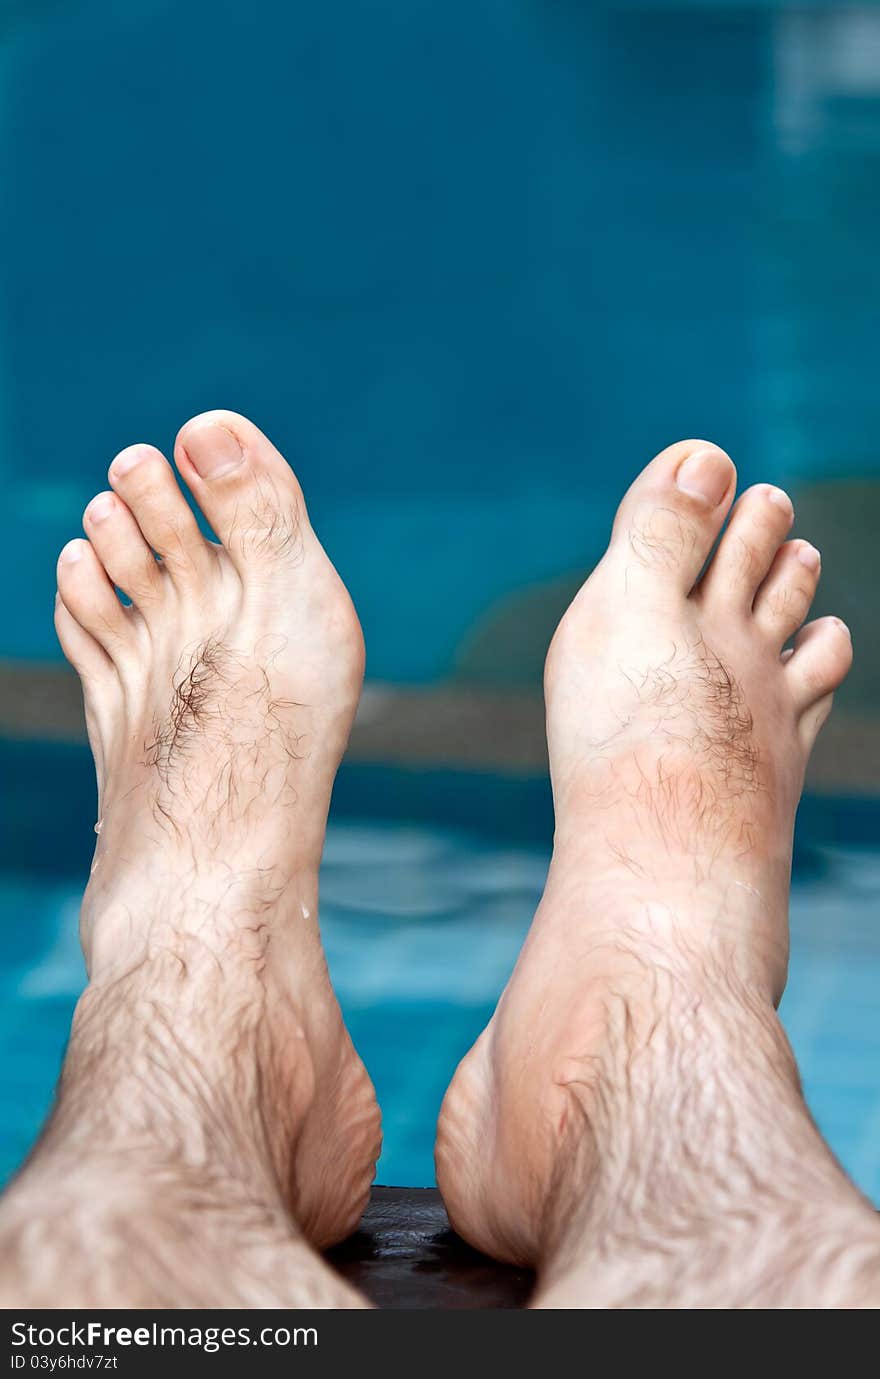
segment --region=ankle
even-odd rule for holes
[[[704,969],[700,979],[685,981],[661,966],[638,981],[620,980],[604,1003],[605,1026],[596,1054],[589,1059],[570,1059],[558,1068],[556,1082],[567,1094],[569,1142],[561,1135],[556,1163],[576,1166],[576,1172],[556,1173],[546,1209],[545,1257],[587,1250],[626,1252],[627,1241],[639,1240],[639,1250],[660,1257],[682,1241],[683,1252],[722,1250],[722,1239],[763,1238],[765,1222],[801,1221],[811,1212],[861,1212],[864,1204],[824,1144],[804,1104],[794,1057],[772,1004],[726,975]],[[575,1142],[587,1139],[590,1155],[574,1153]]]
[[[90,1162],[105,1161],[115,1176],[133,1166],[138,1177],[151,1168],[161,1175],[171,1167],[240,1184],[268,1196],[288,1200],[291,1153],[309,1111],[315,1093],[315,1074],[306,1039],[291,1009],[280,1018],[277,1006],[283,1000],[254,972],[217,980],[216,965],[210,981],[202,979],[202,966],[162,952],[122,976],[90,983],[77,1005],[55,1109],[45,1137],[47,1149],[63,1142],[80,1146]],[[273,1116],[265,1116],[267,1098],[273,1107]]]

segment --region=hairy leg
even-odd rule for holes
[[[197,954],[185,971],[170,953],[106,990],[92,984],[77,1009],[54,1112],[34,1152],[0,1207],[0,1298],[5,1307],[346,1308],[366,1305],[325,1265],[298,1221],[289,1178],[291,1152],[303,1134],[314,1097],[314,1070],[305,1050],[273,1046],[272,1028],[289,1022],[252,978]]]
[[[687,947],[676,957],[667,936],[654,945],[640,930],[631,948],[632,965],[606,968],[601,1053],[563,1068],[560,1089],[568,1103],[557,1127],[557,1181],[546,1202],[548,1213],[539,1289],[533,1305],[548,1308],[854,1308],[880,1305],[880,1232],[874,1211],[848,1180],[823,1141],[805,1106],[792,1053],[772,1007],[731,976],[728,962],[694,964]]]
[[[349,597],[309,524],[300,486],[282,457],[252,423],[231,413],[210,413],[184,426],[175,449],[178,468],[221,541],[204,540],[166,460],[150,446],[130,447],[109,468],[113,490],[94,499],[83,518],[88,540],[69,543],[59,561],[56,624],[64,650],[80,674],[99,787],[99,835],[80,925],[90,981],[76,1012],[54,1112],[37,1147],[0,1206],[0,1288],[5,1304],[116,1306],[360,1306],[314,1251],[352,1231],[366,1202],[381,1137],[374,1092],[344,1027],[327,972],[318,925],[318,871],[333,780],[353,719],[363,671],[363,639]]]
[[[848,635],[837,619],[825,619],[800,631],[790,652],[783,649],[808,612],[819,574],[819,555],[803,541],[784,541],[794,516],[787,495],[763,485],[742,495],[711,564],[703,568],[732,501],[736,478],[729,458],[716,448],[691,441],[665,451],[640,476],[621,504],[608,552],[566,614],[550,648],[546,671],[547,720],[557,826],[547,888],[520,957],[492,1021],[462,1064],[447,1094],[437,1131],[438,1180],[457,1230],[489,1253],[539,1267],[538,1307],[859,1306],[879,1298],[880,1230],[875,1215],[833,1159],[809,1117],[789,1047],[775,1012],[788,968],[787,912],[793,823],[807,756],[852,657]]]

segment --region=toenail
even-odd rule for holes
[[[842,619],[834,618],[833,620],[839,629],[845,633],[847,637],[851,640],[852,636],[850,628]]]
[[[808,543],[803,543],[798,550],[798,559],[806,568],[812,571],[818,570],[821,562],[820,552]]]
[[[145,459],[145,449],[139,445],[133,445],[120,452],[111,463],[110,470],[114,477],[119,477],[128,473]]]
[[[233,472],[243,464],[244,452],[235,435],[225,427],[214,423],[208,423],[197,427],[187,434],[182,443],[184,452],[200,476],[205,479],[213,480]]]
[[[97,496],[91,501],[86,510],[89,520],[93,522],[100,522],[110,516],[115,506],[115,498],[113,494],[105,493]]]
[[[691,496],[715,506],[721,503],[729,488],[731,476],[731,464],[726,455],[718,449],[709,449],[699,451],[688,457],[680,466],[676,475],[676,482],[679,489]]]
[[[791,516],[793,516],[793,504],[787,493],[776,487],[768,485],[767,492],[768,499]]]
[[[73,563],[81,559],[83,555],[86,543],[80,540],[75,539],[68,543],[62,550],[59,557],[60,562],[67,564]]]

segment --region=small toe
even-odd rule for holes
[[[129,649],[132,638],[132,627],[113,586],[90,543],[82,539],[75,539],[64,547],[59,557],[57,569],[58,591],[65,607],[76,621],[104,650],[112,660]]]
[[[821,562],[819,552],[806,541],[795,540],[786,543],[779,549],[766,577],[755,595],[753,611],[756,624],[780,649],[804,622],[815,596],[820,574]]]
[[[111,581],[129,597],[142,610],[154,606],[162,591],[162,571],[131,512],[123,501],[112,492],[105,492],[93,498],[84,512],[83,525],[92,546]]]
[[[193,418],[180,430],[175,447],[175,459],[181,474],[216,535],[237,564],[285,558],[295,562],[301,560],[310,532],[302,491],[294,472],[264,434],[248,419],[228,411],[213,411]]]
[[[736,483],[736,470],[727,453],[709,442],[692,440],[678,443],[659,454],[637,478],[625,496],[616,516],[609,556],[623,553],[628,581],[645,577],[655,589],[666,581],[682,593],[689,593],[702,569],[732,501]]]
[[[139,444],[128,447],[115,457],[109,469],[109,479],[113,489],[130,509],[148,545],[161,556],[164,566],[175,582],[188,585],[206,578],[210,567],[212,553],[165,457],[152,446]]]
[[[794,519],[793,504],[786,493],[770,485],[757,485],[747,490],[736,503],[729,522],[711,562],[699,585],[699,598],[738,608],[744,612],[751,609],[756,591],[768,572],[781,543],[785,539]]]
[[[100,644],[81,625],[66,607],[58,592],[55,600],[54,623],[59,642],[66,658],[84,681],[93,682],[113,672],[112,662]]]
[[[805,626],[796,637],[792,654],[785,660],[785,674],[798,711],[804,716],[814,709],[840,685],[849,671],[853,657],[852,641],[846,625],[837,617],[824,617]]]

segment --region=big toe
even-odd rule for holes
[[[309,528],[302,492],[293,470],[267,438],[253,423],[231,411],[212,411],[193,418],[178,433],[174,455],[179,470],[220,541],[237,563],[284,556],[299,560]]]
[[[685,594],[689,593],[701,571],[732,502],[736,484],[736,470],[728,454],[708,441],[688,440],[672,446],[662,452],[644,469],[626,494],[617,513],[609,556],[625,564],[627,583],[644,579],[653,587],[664,581]]]

